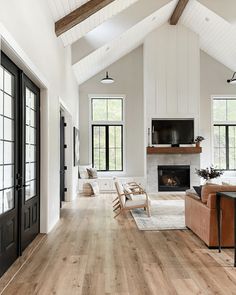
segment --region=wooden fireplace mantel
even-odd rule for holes
[[[191,146],[189,147],[147,147],[147,154],[198,154],[202,153],[202,149],[201,147]]]

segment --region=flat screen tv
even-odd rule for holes
[[[194,120],[192,119],[152,119],[152,144],[170,144],[174,145],[185,144],[192,144],[194,141]]]

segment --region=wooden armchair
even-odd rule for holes
[[[115,218],[121,213],[125,211],[131,210],[137,208],[144,208],[144,210],[147,210],[147,214],[149,218],[151,216],[150,211],[150,202],[148,196],[144,190],[139,186],[137,191],[132,191],[132,194],[136,196],[134,199],[130,198],[131,193],[127,193],[123,187],[117,179],[115,183],[116,190],[118,195],[118,199],[119,205],[117,209],[121,209],[120,210],[114,217]],[[126,198],[129,197],[129,199]]]

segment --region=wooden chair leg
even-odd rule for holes
[[[115,207],[121,203],[119,201],[117,202],[112,206]]]
[[[147,205],[146,209],[147,207],[147,213],[148,217],[151,217],[151,214],[149,205]]]
[[[115,211],[119,208],[121,208],[119,204],[118,206],[113,209],[113,211]]]
[[[122,208],[114,217],[115,218],[122,212]]]
[[[119,198],[117,197],[111,202],[115,202],[119,200]]]

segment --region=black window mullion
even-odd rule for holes
[[[108,171],[110,170],[109,159],[109,127],[111,126],[107,125],[106,128],[106,170]]]
[[[225,126],[226,136],[226,170],[230,169],[229,168],[229,130],[228,126]]]
[[[225,126],[225,140],[226,156],[226,170],[230,169],[229,168],[229,126]]]

